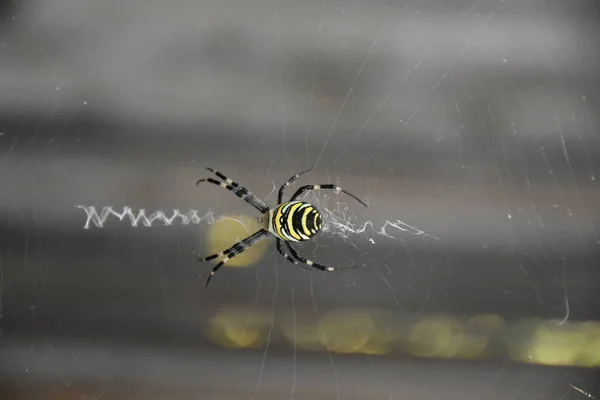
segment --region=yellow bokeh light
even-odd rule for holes
[[[506,322],[501,316],[493,314],[477,314],[470,318],[465,322],[464,329],[465,329],[463,338],[462,345],[458,352],[454,357],[467,358],[478,358],[492,355],[489,346],[492,336],[498,334],[502,329],[506,327]]]
[[[320,326],[313,309],[310,311],[296,310],[294,314],[289,313],[282,322],[281,329],[284,336],[290,343],[295,343],[297,348],[312,351],[323,350],[324,347],[320,339]]]
[[[600,367],[600,323],[596,322],[588,322],[583,324],[582,329],[584,330],[583,347],[582,351],[580,353],[580,365],[590,367]]]
[[[540,321],[533,328],[527,338],[517,345],[511,355],[515,360],[528,363],[559,366],[597,367],[600,363],[600,332],[598,326],[593,323],[545,322]]]
[[[575,365],[579,350],[579,345],[571,333],[563,332],[553,332],[542,327],[535,335],[532,345],[528,350],[528,354],[531,362],[549,365]]]
[[[256,217],[252,217],[243,215],[233,215],[223,217],[210,226],[207,239],[208,254],[220,252],[230,247],[234,244],[261,229]],[[242,253],[229,260],[225,266],[236,267],[246,267],[258,261],[264,254],[268,245],[268,240],[262,240]]]
[[[361,349],[359,349],[359,353],[371,355],[382,355],[390,353],[394,347],[394,343],[397,338],[395,330],[393,329],[392,322],[397,313],[389,312],[379,310],[375,313],[370,312],[371,318],[373,318],[374,324],[375,325],[369,339]]]
[[[389,323],[389,318],[383,318],[381,322],[368,312],[357,310],[335,310],[324,315],[320,322],[312,310],[296,310],[294,315],[288,314],[282,322],[281,329],[284,336],[290,343],[295,343],[298,349],[314,351],[321,351],[327,349],[340,353],[350,353],[376,355],[388,354],[393,348],[394,332],[384,324]]]
[[[258,310],[243,306],[229,306],[210,318],[207,335],[213,342],[228,348],[260,348],[266,345],[271,324],[275,322],[281,329],[274,333],[275,338],[279,332],[298,351],[329,351],[344,354],[384,355],[391,353],[398,342],[407,353],[419,357],[456,358],[475,358],[497,355],[504,349],[494,346],[494,339],[502,338],[512,359],[521,362],[547,365],[589,367],[600,367],[600,323],[593,321],[584,322],[546,321],[528,319],[509,324],[500,317],[490,314],[477,315],[462,322],[452,315],[436,314],[415,321],[410,317],[399,323],[397,313],[359,309],[337,309],[329,311],[319,318],[312,308],[298,307],[276,316],[284,319],[274,321],[270,310]]]
[[[463,331],[462,326],[459,321],[449,316],[443,316],[439,315],[430,317],[423,319],[415,324],[410,331],[408,337],[407,351],[414,356],[425,357],[452,357],[458,354],[463,342]]]
[[[506,326],[506,322],[501,316],[494,314],[480,314],[472,316],[471,320],[472,323],[479,328],[484,332],[488,334],[493,334],[497,332]]]
[[[360,310],[333,310],[324,315],[322,320],[323,328],[321,335],[323,344],[330,350],[339,353],[358,353],[372,338],[375,328],[375,323],[370,313]]]
[[[209,323],[208,336],[212,341],[224,347],[237,348],[258,348],[266,343],[266,333],[269,323],[269,318],[256,312],[242,308],[229,308],[222,311],[210,319]]]
[[[393,342],[394,336],[388,329],[382,330],[376,329],[373,333],[371,337],[358,351],[359,353],[371,355],[382,355],[387,354],[391,352],[393,348]]]
[[[462,341],[462,345],[454,355],[455,358],[479,358],[485,355],[488,347],[489,341],[489,337],[479,334],[475,334],[469,333],[464,336]]]

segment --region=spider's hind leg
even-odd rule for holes
[[[302,264],[291,256],[286,253],[282,248],[281,244],[282,240],[278,238],[276,240],[276,244],[277,250],[284,258],[295,265],[305,269],[309,270],[311,269],[307,266]]]
[[[219,269],[232,258],[248,249],[263,239],[267,237],[268,231],[262,229],[240,241],[222,252],[213,254],[206,257],[202,258],[197,255],[198,261],[207,261],[224,256],[224,257],[212,270],[206,282],[206,287],[208,286],[209,282],[218,269]]]
[[[346,268],[332,267],[328,267],[314,262],[303,257],[293,248],[289,242],[285,242],[287,247],[292,254],[292,256],[302,263],[306,264],[310,267],[318,269],[322,271],[332,272],[335,271],[352,269],[359,268],[356,265],[351,267]],[[299,265],[295,261],[294,264]]]

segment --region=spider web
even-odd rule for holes
[[[48,393],[90,399],[198,397],[264,399],[330,399],[599,398],[600,391],[592,376],[600,353],[598,278],[598,94],[597,5],[583,1],[458,0],[446,2],[408,0],[268,2],[119,1],[32,0],[1,5],[0,56],[0,116],[2,233],[0,243],[0,398],[48,397]],[[315,167],[293,185],[335,183],[369,203],[368,209],[333,191],[311,191],[303,198],[315,204],[327,221],[322,234],[296,248],[302,256],[325,265],[360,268],[325,274],[294,267],[279,256],[272,241],[258,260],[243,268],[221,268],[206,292],[202,284],[212,265],[196,263],[192,252],[204,247],[207,236],[221,220],[257,215],[251,207],[224,189],[193,186],[209,166],[219,170],[274,206],[278,187],[299,170]]]

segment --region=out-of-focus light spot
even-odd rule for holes
[[[323,350],[324,347],[320,339],[320,327],[313,310],[309,311],[295,310],[295,313],[287,313],[281,324],[281,329],[284,336],[290,343],[295,343],[297,348],[312,351]]]
[[[323,316],[320,323],[312,310],[295,310],[295,313],[287,313],[281,324],[281,329],[284,337],[291,343],[295,343],[297,349],[313,351],[322,351],[328,349],[333,352],[346,353],[358,353],[374,355],[381,355],[389,353],[393,348],[393,343],[395,336],[390,326],[392,318],[387,316],[385,312],[377,313],[380,318],[376,318],[367,311],[357,310],[338,310],[332,311]]]
[[[494,314],[479,314],[475,315],[470,319],[473,324],[484,332],[488,334],[493,334],[504,328],[506,326],[506,322],[503,318],[498,315]]]
[[[375,327],[374,320],[368,312],[360,310],[351,310],[334,310],[329,312],[322,317],[323,331],[321,336],[323,343],[329,350],[340,353],[357,353],[366,346],[373,335]]]
[[[571,334],[564,332],[553,332],[549,331],[544,328],[541,328],[535,335],[532,345],[529,350],[532,362],[548,365],[575,365],[577,358],[579,347],[578,343],[571,341],[575,338]]]
[[[408,336],[407,351],[414,356],[427,357],[452,357],[456,355],[461,347],[464,335],[462,327],[459,321],[449,316],[438,315],[429,317],[417,322],[410,331]]]
[[[359,353],[371,355],[382,355],[390,353],[392,351],[393,347],[394,336],[390,330],[384,329],[380,330],[376,329],[372,334],[370,339],[358,350]]]
[[[394,317],[398,314],[390,313],[380,310],[378,313],[369,313],[373,319],[375,326],[370,338],[359,351],[361,354],[376,355],[382,355],[390,353],[394,348],[397,337],[396,333],[393,328],[394,324]]]
[[[253,313],[250,309],[240,308],[231,308],[222,311],[210,319],[209,324],[208,335],[209,339],[222,346],[233,348],[258,348],[262,346],[266,343],[266,333],[269,323],[269,318],[265,315],[260,314],[255,310]]]
[[[464,328],[465,330],[463,344],[455,357],[468,358],[478,358],[491,355],[493,351],[489,346],[491,338],[504,328],[506,327],[506,322],[500,316],[493,314],[480,314],[472,317],[465,323]]]
[[[585,334],[583,348],[581,352],[581,365],[589,367],[600,367],[600,323],[596,322],[588,322],[583,324],[583,329],[585,330]]]
[[[516,361],[529,362],[526,360],[530,359],[529,349],[528,347],[531,334],[541,321],[532,318],[528,318],[513,322],[505,334],[504,339],[507,345],[508,354],[510,358]]]
[[[340,353],[379,355],[392,353],[398,341],[406,352],[416,357],[449,358],[477,358],[503,354],[509,349],[510,358],[519,362],[550,365],[573,366],[593,368],[600,367],[600,322],[574,323],[528,319],[507,323],[499,316],[491,314],[475,315],[462,323],[455,317],[448,315],[432,315],[416,321],[410,316],[381,310],[374,314],[371,310],[351,309],[332,310],[318,319],[312,307],[299,307],[275,315],[275,323],[279,326],[284,339],[298,351],[330,351]],[[207,335],[214,342],[222,346],[232,348],[259,348],[265,346],[272,319],[271,310],[250,309],[245,307],[231,307],[220,312],[209,320]],[[502,346],[493,346],[497,341]]]
[[[488,353],[488,347],[490,340],[490,336],[481,332],[474,332],[466,325],[466,332],[463,334],[461,346],[458,348],[453,356],[455,358],[480,358],[486,356]]]
[[[539,322],[531,332],[530,337],[525,340],[512,355],[515,360],[523,362],[547,365],[562,366],[596,367],[600,365],[600,329],[596,323],[573,323],[561,324],[554,322]]]
[[[243,215],[234,215],[223,217],[210,226],[207,239],[208,251],[209,254],[220,252],[230,247],[234,244],[252,234],[262,228],[259,224],[256,218]],[[269,240],[262,240],[242,253],[229,260],[225,266],[236,267],[246,267],[258,261],[264,254],[269,243]]]

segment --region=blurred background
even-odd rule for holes
[[[600,177],[599,8],[593,1],[452,0],[300,1],[2,0],[0,6],[0,399],[284,399],[579,399],[600,397],[596,376],[600,361]],[[296,172],[315,167],[286,192],[290,197],[301,184],[337,183],[370,204],[367,210],[348,197],[323,192],[306,195],[327,218],[326,233],[299,247],[300,254],[325,265],[362,268],[328,274],[306,271],[282,259],[272,241],[264,241],[219,270],[206,291],[203,286],[213,263],[197,263],[196,256],[220,251],[255,231],[258,212],[229,192],[210,184],[196,187],[196,180],[210,176],[205,167],[215,168],[274,206],[278,187]]]

